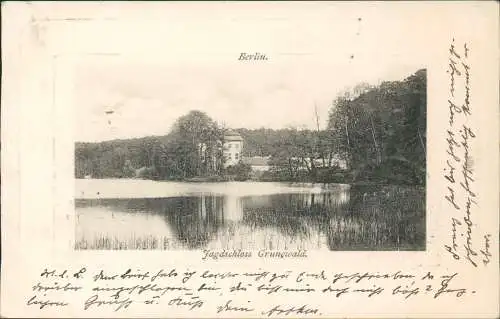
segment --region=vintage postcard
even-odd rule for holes
[[[498,2],[371,2],[80,2],[2,3],[2,270],[0,314],[4,317],[209,318],[497,318],[499,314],[499,143],[499,77]]]

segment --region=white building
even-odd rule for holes
[[[253,157],[244,157],[243,159],[243,163],[251,166],[252,170],[255,172],[262,172],[269,171],[270,169],[270,163],[269,165],[270,156],[264,157],[259,156],[255,156]]]
[[[223,151],[224,155],[224,167],[232,166],[238,164],[242,158],[241,154],[243,147],[243,139],[237,132],[229,131],[224,137]]]

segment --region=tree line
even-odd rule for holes
[[[422,69],[402,81],[384,82],[380,85],[375,87],[364,85],[358,86],[353,91],[340,96],[336,99],[330,112],[327,129],[330,133],[338,152],[346,160],[355,180],[378,182],[395,183],[425,184],[426,172],[426,91],[427,87],[426,78],[426,70]]]
[[[316,129],[302,129],[291,127],[284,129],[235,129],[244,138],[243,157],[262,156],[270,158],[271,170],[261,177],[265,180],[314,181],[325,182],[358,182],[425,184],[426,158],[426,70],[420,70],[402,81],[384,82],[377,86],[361,84],[337,97],[331,105],[326,128],[320,128],[320,121],[315,108],[310,111],[316,115],[317,123]],[[200,177],[222,177],[229,174],[237,175],[241,172],[249,176],[250,169],[243,164],[224,169],[223,143],[227,128],[200,111],[192,111],[177,120],[168,135],[90,143],[77,142],[75,146],[75,177],[110,178],[139,177],[157,179],[186,179]],[[347,165],[347,170],[340,169],[337,159],[342,159]]]
[[[87,176],[94,178],[115,178],[134,177],[138,175],[142,177],[160,179],[177,179],[188,178],[198,176],[221,175],[223,166],[222,146],[225,129],[214,121],[204,113],[199,111],[191,111],[190,113],[179,118],[168,135],[120,140],[105,141],[98,143],[83,143],[77,142],[75,148],[75,174],[78,179]]]

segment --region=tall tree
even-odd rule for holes
[[[192,111],[186,115],[179,118],[176,122],[171,133],[171,138],[173,149],[176,159],[179,163],[185,177],[201,176],[216,173],[217,169],[216,165],[217,157],[220,157],[220,144],[223,137],[222,129],[218,127],[217,123],[211,119],[208,115],[200,111]]]

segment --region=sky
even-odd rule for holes
[[[397,15],[384,14],[369,7],[361,12],[343,7],[290,7],[286,10],[271,6],[265,11],[254,9],[220,5],[208,15],[185,6],[180,9],[163,12],[150,11],[139,14],[128,13],[89,29],[81,28],[76,35],[82,36],[90,32],[99,32],[105,40],[99,45],[102,55],[88,55],[78,60],[74,75],[76,118],[75,140],[80,141],[95,141],[167,134],[177,118],[193,110],[204,111],[213,119],[232,128],[255,128],[316,127],[315,107],[318,111],[320,126],[325,127],[331,102],[345,90],[361,82],[375,84],[389,80],[402,80],[424,66],[428,56],[422,45],[425,40],[421,32],[412,34],[411,9],[398,11]],[[242,52],[267,54],[268,61],[237,61]]]

